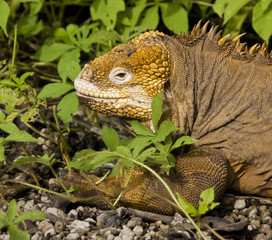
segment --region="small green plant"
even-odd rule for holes
[[[176,193],[178,197],[178,202],[183,206],[184,210],[192,216],[196,217],[199,222],[200,222],[202,215],[206,214],[209,211],[213,209],[221,203],[215,202],[214,201],[214,189],[213,187],[203,191],[200,196],[199,205],[198,209],[197,209],[190,203],[186,201],[182,198],[180,196],[178,193]]]
[[[24,220],[43,220],[45,219],[45,215],[46,214],[41,211],[35,210],[37,211],[26,211],[21,214],[18,214],[18,205],[17,207],[16,202],[14,199],[8,204],[8,208],[6,213],[4,213],[1,209],[0,212],[0,230],[6,227],[11,239],[12,240],[19,240],[17,239],[24,240],[28,240],[30,239],[28,234],[26,230],[26,227],[24,223]],[[23,223],[25,227],[24,231],[19,229],[18,226],[21,222]]]
[[[102,131],[102,138],[108,150],[103,151],[83,150],[77,153],[67,167],[72,167],[86,171],[93,170],[102,165],[117,158],[117,162],[114,167],[111,174],[117,176],[120,174],[126,174],[125,169],[140,166],[147,169],[159,179],[168,191],[177,207],[187,216],[205,240],[204,236],[189,214],[196,217],[200,221],[201,216],[219,204],[217,203],[213,203],[214,197],[214,192],[213,188],[204,191],[201,195],[201,199],[199,203],[199,208],[195,209],[191,204],[186,202],[177,193],[178,199],[174,194],[165,181],[152,169],[146,163],[153,163],[160,164],[167,174],[169,174],[170,168],[175,166],[175,159],[171,152],[175,149],[185,145],[192,144],[197,141],[197,140],[187,136],[180,137],[174,142],[171,136],[171,132],[178,130],[176,126],[168,120],[165,120],[159,124],[162,114],[162,93],[160,93],[152,100],[152,120],[154,132],[138,121],[131,121],[131,125],[137,136],[132,139],[124,139],[120,141],[117,132],[107,126],[104,127]],[[115,206],[123,193],[123,190],[112,205]]]

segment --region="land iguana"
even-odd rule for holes
[[[245,43],[240,43],[241,35],[231,39],[230,35],[222,37],[221,32],[217,32],[217,27],[212,27],[207,31],[208,22],[202,28],[199,22],[190,33],[174,36],[169,36],[157,31],[149,31],[141,34],[128,43],[117,46],[109,52],[85,65],[83,69],[75,81],[75,87],[80,101],[98,112],[127,119],[139,119],[152,129],[151,118],[151,99],[164,89],[164,115],[169,118],[179,129],[177,136],[188,135],[199,140],[186,152],[178,154],[176,168],[172,169],[169,176],[162,172],[160,174],[172,188],[173,192],[177,192],[186,200],[197,206],[200,194],[204,189],[214,186],[216,200],[220,199],[226,188],[242,193],[268,197],[272,197],[272,61],[265,45],[257,44],[248,49]],[[169,194],[159,181],[150,173],[142,168],[135,168],[131,180],[120,200],[121,205],[132,207],[144,210],[168,214],[172,214],[177,210],[169,202]],[[108,177],[96,187],[106,191],[100,191],[81,176],[72,173],[66,179],[66,183],[81,184],[80,196],[93,196],[100,195],[109,200],[117,197],[126,182],[126,176],[120,178]],[[96,181],[98,177],[93,176],[91,180]]]

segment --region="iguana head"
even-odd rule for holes
[[[151,106],[152,98],[158,94],[163,89],[164,85],[169,79],[170,65],[170,58],[167,50],[163,42],[163,38],[164,34],[157,32],[151,31],[140,35],[127,44],[120,45],[114,48],[109,52],[85,65],[81,72],[75,81],[75,86],[79,98],[81,102],[89,106],[96,111],[109,115],[133,119],[146,120],[151,119]]]

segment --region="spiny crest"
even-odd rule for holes
[[[158,37],[159,36],[165,36],[165,34],[161,32],[157,31],[147,31],[149,32],[142,33],[136,37],[132,40],[132,43],[138,44],[140,41],[154,39]]]
[[[268,65],[272,65],[272,61],[271,57],[272,55],[272,51],[269,55],[265,42],[261,45],[257,43],[248,49],[247,43],[241,43],[240,41],[241,37],[245,35],[245,33],[240,34],[232,39],[231,33],[223,37],[221,35],[222,31],[217,31],[218,26],[212,26],[207,33],[207,28],[210,21],[206,22],[201,28],[201,20],[194,26],[191,32],[185,33],[181,33],[178,37],[182,44],[189,46],[193,46],[198,42],[206,37],[212,41],[216,43],[219,48],[227,50],[233,57],[238,58],[242,60],[252,60],[257,58],[258,62],[264,64]]]

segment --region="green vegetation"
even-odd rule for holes
[[[0,165],[2,169],[11,170],[21,164],[28,164],[29,170],[36,182],[36,186],[26,183],[22,184],[53,193],[47,189],[41,187],[31,168],[31,163],[36,162],[49,166],[53,174],[61,184],[53,165],[60,162],[68,167],[80,168],[88,171],[114,159],[119,159],[111,174],[116,175],[124,173],[126,168],[141,166],[148,169],[157,176],[155,172],[145,164],[150,162],[160,164],[165,171],[169,173],[170,168],[175,166],[175,159],[171,152],[178,147],[195,142],[190,137],[184,137],[173,141],[170,133],[178,129],[168,120],[159,123],[162,102],[160,97],[154,99],[152,104],[153,112],[152,116],[154,132],[137,121],[131,121],[132,127],[136,134],[136,138],[120,140],[116,131],[106,126],[103,128],[102,135],[103,140],[108,149],[101,152],[89,149],[78,152],[73,156],[65,134],[78,130],[70,127],[71,114],[77,111],[79,104],[74,90],[73,81],[79,73],[84,63],[103,54],[119,44],[127,42],[140,33],[149,29],[158,29],[165,32],[178,34],[192,28],[189,24],[197,23],[199,19],[210,20],[215,23],[224,25],[224,35],[232,32],[234,37],[242,31],[252,30],[262,39],[268,43],[272,32],[270,25],[272,18],[272,0],[259,1],[239,0],[235,1],[223,0],[207,0],[201,1],[179,0],[68,0],[57,1],[49,0],[0,0],[0,128],[1,132],[0,141]],[[11,142],[42,142],[36,139],[40,136],[49,141],[60,148],[61,156],[63,160],[55,159],[54,155],[30,156],[25,150],[25,156],[13,163],[13,159],[7,159],[5,151],[7,145]],[[26,219],[43,219],[38,213],[24,213],[15,218],[18,209],[14,199],[9,204],[7,213],[0,212],[0,229],[6,227],[14,240],[21,229],[17,229],[18,223]],[[214,208],[217,204],[213,202],[213,190],[209,189],[203,193],[198,210],[177,196],[164,184],[178,206],[198,219],[210,209]],[[43,133],[34,125],[38,118],[48,130],[48,134]],[[71,195],[72,189],[67,190],[63,185],[69,199],[74,201],[78,200]],[[52,118],[48,119],[44,113],[44,109],[51,112]],[[16,125],[20,121],[29,132]],[[0,191],[6,181],[0,182]],[[94,124],[92,112],[90,122]],[[26,236],[26,232],[20,232],[21,236]]]
[[[13,199],[8,205],[8,209],[6,213],[6,215],[1,209],[0,212],[0,230],[5,227],[7,227],[11,240],[15,240],[19,239],[24,240],[28,240],[29,238],[28,234],[26,230],[26,227],[24,223],[24,220],[43,220],[45,219],[45,215],[46,214],[41,211],[35,210],[37,211],[26,211],[21,214],[18,214],[18,206],[16,205],[16,201]],[[23,222],[25,229],[25,231],[20,230],[18,227],[19,223]]]

